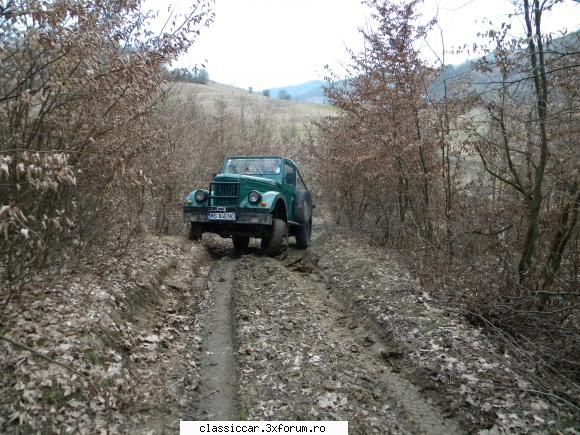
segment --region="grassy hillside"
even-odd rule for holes
[[[284,125],[289,123],[300,125],[324,117],[337,115],[337,109],[329,105],[317,104],[273,99],[265,97],[259,93],[250,93],[246,90],[213,82],[206,85],[190,83],[176,83],[173,87],[173,98],[183,99],[192,99],[209,113],[217,111],[220,104],[225,104],[229,111],[239,114],[243,112],[253,117],[258,113],[262,113],[269,117],[276,125]]]

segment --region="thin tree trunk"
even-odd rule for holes
[[[521,285],[528,277],[531,271],[532,260],[535,252],[535,247],[540,235],[538,223],[541,203],[541,200],[532,199],[528,201],[528,210],[527,225],[522,252],[518,266],[519,281]]]
[[[529,210],[528,217],[528,227],[525,238],[522,254],[518,266],[519,280],[522,284],[531,273],[532,263],[540,233],[539,229],[538,220],[543,198],[542,193],[542,186],[548,155],[548,142],[546,126],[547,116],[547,80],[545,70],[545,62],[541,32],[541,18],[542,10],[538,0],[533,0],[533,13],[534,23],[532,19],[529,0],[524,0],[524,6],[528,43],[529,56],[532,67],[537,112],[540,135],[540,159],[535,172],[534,183],[530,197],[527,201]]]
[[[560,267],[563,253],[576,227],[578,219],[578,214],[580,206],[580,192],[577,179],[570,190],[570,195],[564,205],[560,216],[559,225],[555,233],[550,246],[550,250],[543,269],[540,288],[545,293],[542,293],[539,302],[539,310],[543,309],[547,301],[549,291],[554,281],[556,275]]]
[[[421,133],[418,110],[415,107],[415,118],[419,153],[423,182],[423,191],[424,213],[425,229],[426,233],[425,235],[428,241],[432,241],[433,235],[433,230],[430,213],[430,198],[429,194],[428,171],[425,159],[423,147],[421,140],[422,140]]]

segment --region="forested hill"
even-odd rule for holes
[[[511,64],[504,78],[502,72],[497,63],[497,57],[495,51],[486,56],[483,62],[481,58],[470,60],[458,65],[448,65],[429,87],[429,94],[436,99],[442,99],[445,91],[444,84],[446,80],[448,96],[453,97],[464,97],[476,95],[480,95],[492,97],[497,91],[507,84],[519,81],[524,84],[529,65],[529,59],[526,54],[525,47],[510,53]],[[550,58],[552,65],[557,65],[557,59],[568,53],[576,51],[580,45],[580,29],[564,36],[548,40],[545,47],[546,51],[546,56]],[[520,91],[530,95],[533,90],[528,86],[524,86]]]

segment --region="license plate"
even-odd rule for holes
[[[234,221],[236,220],[236,216],[235,212],[208,212],[208,220],[217,221]]]

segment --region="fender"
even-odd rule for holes
[[[286,213],[288,213],[288,207],[283,197],[280,192],[276,191],[269,191],[262,194],[262,202],[266,202],[270,212],[273,212],[278,199],[282,200],[284,204],[286,209]]]

